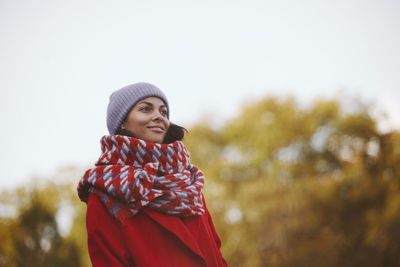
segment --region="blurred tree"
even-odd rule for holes
[[[62,223],[58,217],[60,210],[66,206],[80,204],[75,195],[75,182],[72,187],[72,181],[76,180],[76,177],[68,177],[67,182],[62,184],[50,182],[35,184],[34,182],[22,188],[18,188],[10,192],[2,192],[0,200],[3,210],[13,210],[8,214],[2,214],[0,221],[0,236],[2,240],[0,247],[0,266],[56,266],[60,267],[65,266],[90,266],[87,254],[86,243],[86,236],[84,225],[79,226],[79,231],[70,231],[66,234],[62,232],[60,225]],[[85,215],[79,209],[73,208],[75,212],[70,218],[62,218],[65,220],[73,220],[76,216],[80,222]],[[59,171],[58,175],[66,174],[67,169]],[[80,234],[79,238],[75,238],[77,233]]]
[[[223,240],[223,253],[232,266],[400,266],[400,219],[400,192],[399,188],[400,168],[400,136],[399,132],[381,133],[377,130],[377,123],[369,114],[369,108],[354,101],[350,111],[335,100],[327,101],[319,100],[309,107],[300,107],[293,98],[282,99],[271,97],[247,105],[241,113],[217,130],[206,123],[193,127],[185,141],[192,155],[192,159],[206,174],[206,197],[216,225]]]

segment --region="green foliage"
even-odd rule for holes
[[[185,142],[191,154],[192,162],[200,167],[206,175],[205,193],[208,206],[223,244],[222,251],[230,266],[327,266],[400,266],[400,133],[395,131],[383,134],[377,130],[377,121],[369,115],[369,108],[356,103],[349,108],[342,106],[338,100],[318,100],[308,107],[302,107],[292,98],[283,99],[270,97],[247,105],[237,117],[228,121],[219,129],[204,123],[198,123],[191,128]],[[13,207],[14,213],[0,217],[0,266],[90,266],[87,249],[85,222],[86,205],[79,201],[75,189],[82,171],[72,168],[66,168],[56,172],[63,183],[46,183],[41,186],[19,188],[11,192],[2,192],[0,200],[1,207]],[[62,232],[57,215],[65,207],[71,207],[72,226],[69,232]]]

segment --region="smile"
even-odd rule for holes
[[[162,133],[164,132],[164,128],[160,126],[152,126],[147,128],[151,129],[150,130],[158,133]]]

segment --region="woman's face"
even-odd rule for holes
[[[169,125],[169,121],[167,115],[167,108],[163,101],[159,98],[155,97],[148,97],[138,102],[129,112],[125,121],[121,126],[121,128],[128,130],[133,133],[136,137],[145,141],[156,143],[162,143],[168,129]]]

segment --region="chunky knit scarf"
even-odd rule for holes
[[[182,216],[199,215],[204,213],[202,194],[204,183],[204,177],[202,172],[189,162],[189,153],[182,142],[178,141],[168,144],[159,144],[147,142],[131,137],[117,135],[103,136],[101,140],[102,153],[94,168],[87,170],[78,185],[78,195],[82,201],[87,202],[89,193],[94,193],[107,208],[110,214],[116,218],[121,219],[132,217],[144,206],[166,214]]]

